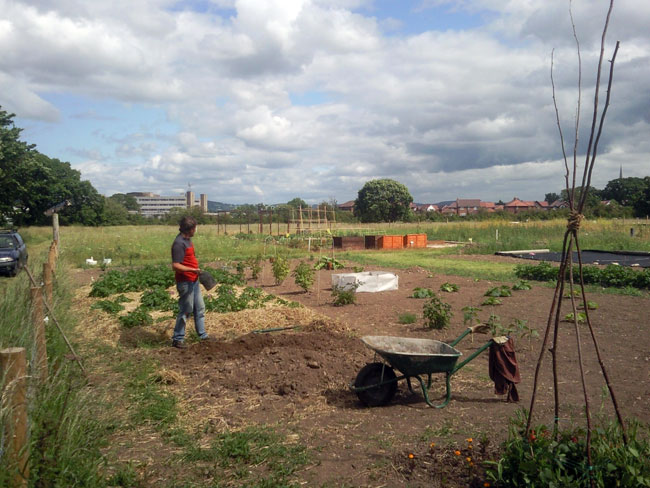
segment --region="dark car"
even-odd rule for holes
[[[0,273],[7,274],[15,276],[22,267],[26,266],[28,257],[27,248],[20,234],[15,230],[0,230]]]

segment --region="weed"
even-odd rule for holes
[[[124,310],[124,306],[119,303],[115,301],[107,300],[99,300],[92,305],[90,309],[98,309],[113,315],[117,315],[120,311]]]
[[[482,310],[478,307],[470,306],[466,306],[461,309],[463,312],[463,325],[468,326],[480,323],[480,319],[478,317],[478,312]]]
[[[410,313],[402,313],[401,315],[400,313],[398,320],[400,324],[411,324],[416,322],[417,318],[416,314]]]
[[[425,320],[425,325],[434,329],[444,329],[448,326],[453,315],[451,311],[451,305],[442,301],[439,297],[435,296],[428,302],[424,304],[423,311],[423,316]]]

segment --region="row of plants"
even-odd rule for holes
[[[630,287],[640,289],[650,289],[650,268],[639,270],[629,267],[620,266],[611,264],[603,268],[592,265],[583,266],[583,276],[585,284],[593,284],[605,287],[612,287],[621,288]],[[559,268],[551,265],[547,262],[543,262],[534,265],[520,264],[515,266],[515,273],[517,277],[531,280],[542,281],[554,281],[558,279]],[[574,266],[573,274],[574,281],[578,282],[580,277],[578,266]]]

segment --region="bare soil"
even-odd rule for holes
[[[481,306],[485,291],[502,283],[431,274],[424,269],[388,270],[399,276],[399,290],[376,293],[358,293],[356,304],[338,307],[332,305],[331,275],[340,271],[319,270],[313,290],[305,293],[288,277],[282,285],[275,285],[267,262],[259,279],[248,283],[280,297],[300,303],[313,313],[275,323],[248,324],[237,338],[209,343],[192,342],[185,351],[166,346],[138,353],[154,355],[165,368],[172,392],[183,400],[183,409],[198,424],[212,426],[215,431],[269,423],[311,449],[311,463],[297,475],[304,486],[451,486],[484,486],[485,478],[481,460],[493,458],[499,443],[506,438],[509,422],[519,408],[530,408],[533,380],[554,290],[534,282],[532,290],[515,292],[499,306],[483,306],[479,316],[484,321],[494,312],[505,326],[518,317],[540,333],[539,339],[515,339],[522,382],[517,385],[521,401],[513,404],[496,394],[488,373],[488,353],[483,353],[451,377],[452,399],[443,409],[429,408],[415,384],[413,394],[401,380],[396,397],[385,407],[366,408],[348,387],[365,364],[379,359],[359,339],[365,335],[389,335],[450,341],[464,332],[462,306]],[[587,297],[600,307],[590,312],[601,354],[624,416],[650,422],[650,341],[647,333],[650,298],[597,293]],[[562,426],[583,425],[584,398],[580,382],[576,335],[573,324],[562,321],[557,350]],[[613,418],[610,398],[603,393],[605,385],[587,325],[578,327],[591,409]],[[445,281],[459,285],[459,292],[438,294],[453,307],[451,327],[442,331],[425,328],[421,311],[426,300],[409,298],[416,286],[437,291]],[[551,354],[545,351],[535,407],[535,423],[552,424],[554,403],[551,372]],[[466,357],[487,341],[487,336],[477,335],[463,339],[457,347]],[[444,376],[436,373],[430,395],[434,404],[444,400]],[[164,468],[153,463],[147,466],[149,480],[163,475]],[[400,324],[399,315],[409,312],[418,316],[415,324]],[[208,317],[208,330],[214,337],[222,337],[215,322]],[[295,326],[290,329],[262,332],[254,329]],[[570,311],[570,301],[564,300],[562,316]],[[511,258],[487,257],[511,263]],[[165,323],[169,335],[174,323]],[[195,333],[189,327],[188,338]]]

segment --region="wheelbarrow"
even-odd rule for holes
[[[397,390],[397,382],[406,378],[409,390],[413,392],[411,379],[415,378],[419,381],[425,401],[430,407],[443,408],[449,403],[451,396],[450,377],[495,342],[502,342],[503,338],[493,338],[489,340],[465,360],[456,364],[462,353],[453,347],[470,333],[477,332],[484,333],[490,328],[485,325],[477,325],[467,329],[457,338],[449,344],[437,340],[384,336],[365,336],[360,339],[378,355],[382,357],[384,361],[369,363],[360,370],[354,382],[350,387],[366,406],[379,406],[390,402]],[[433,405],[429,398],[428,391],[431,386],[431,378],[433,373],[444,373],[446,377],[446,399],[441,405]],[[395,375],[395,370],[402,372],[401,376]],[[427,383],[422,379],[422,375],[427,375]]]

